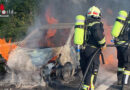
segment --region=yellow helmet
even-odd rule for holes
[[[126,19],[128,15],[127,11],[123,10],[119,11],[119,16],[117,18],[122,20],[126,20]]]
[[[93,7],[89,8],[87,15],[87,16],[100,17],[101,16],[101,12],[99,8],[95,6],[91,6]]]

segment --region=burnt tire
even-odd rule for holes
[[[0,63],[0,80],[4,79],[6,74],[6,71],[5,64]]]
[[[69,82],[70,79],[71,81],[73,66],[72,68],[72,64],[69,62],[68,62],[63,66],[62,71],[62,76],[64,81]]]

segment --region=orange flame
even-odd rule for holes
[[[54,62],[58,57],[59,56],[54,56],[48,63]]]
[[[51,16],[51,10],[52,9],[48,8],[45,14],[46,20],[48,23],[49,24],[54,24],[58,23],[58,19],[57,21],[54,17]],[[56,29],[49,29],[46,36],[47,44],[47,46],[53,46],[55,45],[51,42],[50,38],[54,36],[56,33]]]
[[[4,59],[6,59],[8,62],[8,57],[10,52],[17,47],[15,44],[11,44],[11,40],[8,41],[10,42],[6,42],[6,40],[4,39],[0,39],[0,53]]]
[[[45,14],[46,19],[49,25],[50,24],[54,24],[58,23],[58,19],[57,21],[54,17],[51,16],[51,10],[52,9],[48,8]]]
[[[113,64],[114,56],[112,54],[108,56],[105,63],[108,64]]]

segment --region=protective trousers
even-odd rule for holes
[[[120,46],[118,47],[117,48],[118,65],[118,70],[117,77],[118,75],[118,80],[122,81],[122,90],[130,90],[130,48],[127,47],[129,46]]]
[[[123,54],[126,49],[126,47],[118,46],[117,48],[117,52],[118,64],[117,77],[118,81],[118,85],[121,85],[122,83],[123,76],[124,68],[124,61],[125,63],[124,59],[124,55]]]
[[[93,60],[90,66],[87,74],[84,81],[84,85],[90,86],[91,89],[89,90],[94,90],[94,84],[95,84],[98,71],[100,62],[99,59],[100,52],[98,52],[93,59]],[[98,48],[93,48],[90,46],[86,46],[86,49],[85,50],[81,50],[81,53],[80,54],[81,58],[80,62],[81,68],[83,75],[84,75],[87,68],[88,68],[88,63],[89,65],[90,61],[97,49]]]
[[[124,66],[125,70],[124,68],[123,79],[122,90],[130,90],[130,47],[127,46],[126,49],[125,49],[123,54],[124,58]]]

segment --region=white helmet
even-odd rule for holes
[[[99,8],[95,6],[91,6],[93,7],[89,8],[87,15],[87,16],[100,17],[101,16],[101,12]]]

